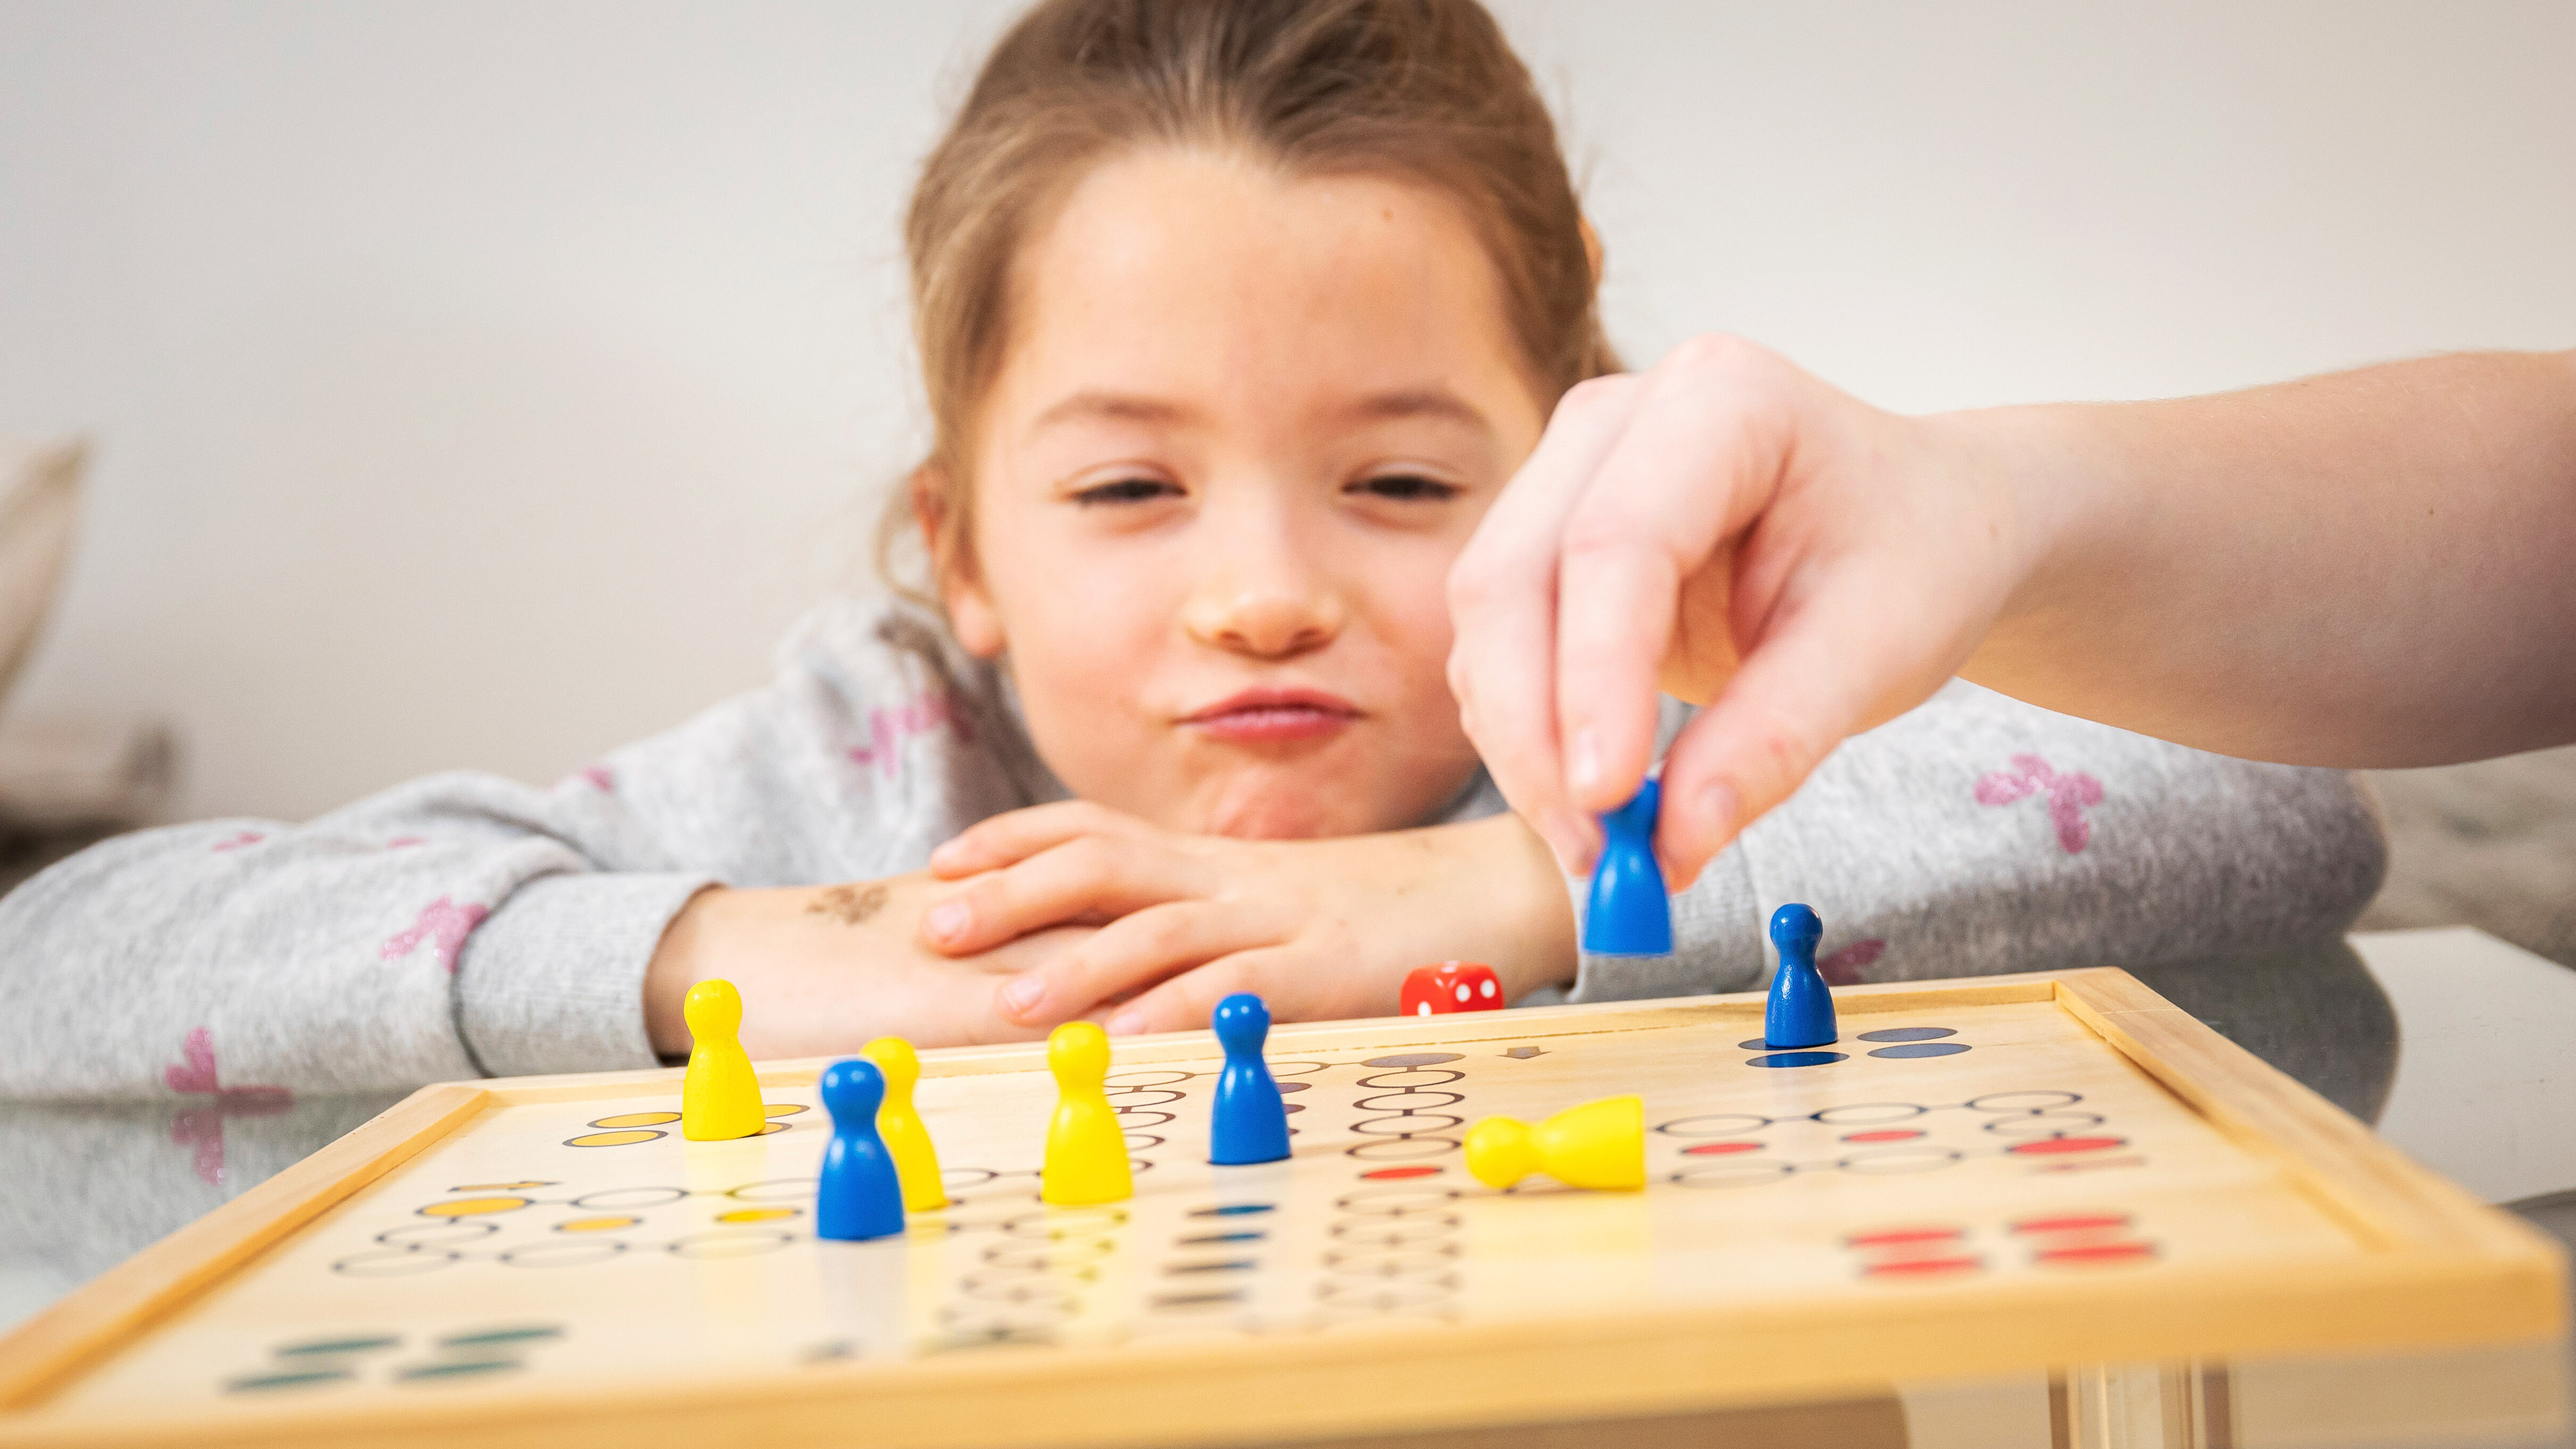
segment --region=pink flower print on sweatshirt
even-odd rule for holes
[[[211,847],[212,851],[218,853],[233,851],[262,842],[266,837],[262,832],[244,831],[217,842]]]
[[[489,907],[479,904],[457,905],[444,895],[422,910],[415,923],[387,940],[381,948],[381,958],[388,961],[406,957],[426,941],[430,943],[444,968],[452,974],[465,939],[489,914]]]
[[[571,786],[577,782],[584,783],[603,793],[614,793],[616,788],[616,778],[613,770],[605,765],[591,764],[576,770],[558,780],[553,788],[560,790]]]
[[[1997,806],[2014,803],[2037,793],[2045,793],[2059,844],[2069,854],[2082,852],[2089,842],[2090,828],[2084,809],[2101,803],[2106,795],[2098,779],[2084,772],[2058,772],[2041,755],[2023,754],[2012,757],[2011,768],[1986,775],[1976,783],[1975,797],[1982,805]]]
[[[971,743],[972,733],[963,715],[945,694],[929,694],[895,708],[871,708],[868,717],[869,744],[849,749],[850,759],[863,766],[873,765],[889,781],[897,775],[900,763],[900,746],[909,739],[945,727],[951,730],[961,743]]]
[[[1817,964],[1821,975],[1831,986],[1849,986],[1861,984],[1860,972],[1882,955],[1888,943],[1882,938],[1868,938],[1848,945],[1820,959]]]
[[[165,1068],[165,1083],[176,1093],[212,1097],[210,1104],[179,1111],[172,1119],[169,1136],[174,1145],[191,1148],[195,1175],[210,1185],[221,1185],[224,1179],[224,1119],[230,1115],[263,1116],[288,1111],[293,1103],[292,1093],[284,1087],[261,1085],[225,1087],[220,1082],[210,1028],[198,1025],[184,1037],[182,1051],[186,1062]]]

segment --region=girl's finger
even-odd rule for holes
[[[1299,998],[1292,983],[1302,978],[1312,979],[1314,963],[1294,946],[1269,946],[1230,954],[1170,978],[1110,1014],[1105,1027],[1115,1036],[1206,1028],[1216,1006],[1228,996],[1246,991],[1261,994],[1275,1021],[1317,1020],[1318,1014]]]
[[[1587,868],[1598,837],[1591,819],[1566,800],[1555,694],[1557,553],[1562,526],[1633,411],[1637,379],[1624,376],[1592,379],[1565,394],[1537,448],[1489,511],[1451,571],[1449,593],[1455,637],[1448,674],[1471,738],[1501,791],[1571,870]]]
[[[1155,841],[1081,834],[999,869],[989,870],[929,905],[922,914],[919,934],[927,947],[948,955],[969,955],[996,947],[1032,931],[1060,925],[1103,923],[1150,906],[1202,893],[1206,883],[1201,865]]]
[[[1153,827],[1133,817],[1087,801],[1071,800],[1017,809],[982,821],[934,849],[928,861],[932,874],[942,879],[957,879],[1006,866],[1084,834],[1132,839],[1153,833]]]
[[[1106,1000],[1136,994],[1174,974],[1237,951],[1274,943],[1281,934],[1242,905],[1185,899],[1148,907],[1121,918],[1073,949],[998,986],[996,1007],[1005,1018],[1024,1025],[1051,1025],[1089,1013]]]
[[[1614,809],[1632,795],[1653,762],[1659,680],[1679,615],[1683,582],[1724,549],[1732,533],[1768,499],[1779,471],[1779,447],[1762,352],[1727,338],[1700,338],[1680,345],[1647,376],[1636,410],[1564,526],[1557,582],[1556,717],[1563,732],[1571,799],[1588,812]]]

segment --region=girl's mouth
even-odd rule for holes
[[[1348,701],[1327,692],[1308,689],[1259,688],[1243,691],[1184,717],[1178,723],[1211,738],[1236,743],[1292,742],[1324,738],[1337,733],[1361,717],[1361,711]]]

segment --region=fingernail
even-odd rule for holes
[[[1697,796],[1698,829],[1712,852],[1724,844],[1735,829],[1740,809],[1739,795],[1729,783],[1718,781],[1704,787]]]
[[[1130,1036],[1144,1033],[1147,1021],[1141,1013],[1132,1010],[1121,1012],[1110,1020],[1106,1029],[1110,1036]]]
[[[933,938],[944,941],[954,939],[963,935],[971,920],[971,909],[963,901],[947,901],[933,907],[925,914],[925,926]]]
[[[1558,857],[1562,867],[1569,875],[1587,874],[1591,865],[1588,833],[1580,820],[1564,810],[1551,810],[1542,833]]]
[[[1588,727],[1575,732],[1569,744],[1569,786],[1576,795],[1588,794],[1599,784],[1601,776],[1600,745],[1596,732]]]
[[[1015,979],[1003,986],[1000,993],[1006,1009],[1012,1016],[1026,1018],[1044,996],[1043,982],[1033,977],[1024,976]]]

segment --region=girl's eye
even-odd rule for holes
[[[1097,505],[1141,502],[1159,497],[1179,495],[1180,490],[1165,480],[1139,477],[1115,480],[1080,490],[1071,496],[1078,505],[1086,508]]]
[[[1455,497],[1463,490],[1457,485],[1418,475],[1397,474],[1368,478],[1353,486],[1358,491],[1399,501],[1440,501]]]

